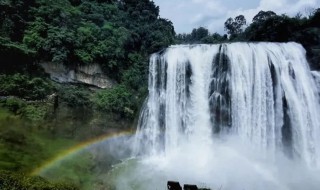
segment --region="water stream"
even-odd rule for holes
[[[140,117],[139,125],[135,139],[133,159],[116,166],[113,171],[114,178],[117,189],[166,189],[166,180],[176,180],[182,183],[193,183],[216,189],[244,189],[248,190],[287,189],[318,189],[320,185],[319,171],[320,159],[320,107],[317,87],[308,65],[303,47],[295,43],[233,43],[214,45],[186,45],[172,46],[151,56],[149,68],[149,94]]]

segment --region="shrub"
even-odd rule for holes
[[[133,102],[133,96],[131,92],[123,85],[119,85],[119,86],[112,88],[114,89],[103,90],[95,94],[94,99],[93,97],[93,102],[96,108],[103,111],[116,113],[121,115],[121,116],[129,118],[133,118],[134,116],[134,112],[135,110]]]
[[[31,78],[33,79],[29,80],[26,87],[28,87],[27,93],[29,94],[24,96],[27,98],[30,99],[44,99],[53,92],[54,87],[53,86],[49,81],[39,78]]]
[[[84,88],[71,86],[63,86],[59,88],[58,87],[58,92],[59,98],[69,106],[72,107],[91,107],[90,94],[90,92]]]
[[[44,119],[47,113],[47,107],[44,105],[39,106],[31,105],[26,105],[21,111],[23,117],[32,121],[40,121]]]
[[[6,171],[0,171],[0,184],[1,190],[53,190],[78,190],[79,188],[71,184],[57,183],[51,183],[45,179],[41,177],[38,176],[34,177],[30,177],[23,174]]]
[[[11,111],[17,114],[20,113],[21,109],[23,109],[26,105],[27,104],[23,101],[17,98],[13,97],[11,97],[7,98],[7,99],[3,101],[3,106],[7,108]]]
[[[15,96],[26,99],[33,100],[44,99],[48,95],[52,93],[54,89],[54,88],[50,81],[40,78],[33,78],[29,76],[18,73],[17,73],[13,75],[6,75],[4,74],[0,75],[0,95],[5,96]]]
[[[48,104],[39,102],[37,103],[29,103],[25,101],[15,97],[9,97],[0,101],[0,105],[5,108],[17,115],[21,115],[22,117],[32,121],[41,121],[46,118],[45,117],[48,112]]]

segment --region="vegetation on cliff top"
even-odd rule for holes
[[[246,42],[256,42],[260,41],[269,42],[288,42],[293,41],[302,44],[307,51],[307,55],[312,69],[320,70],[320,9],[314,9],[306,18],[299,14],[294,17],[290,17],[284,14],[282,15],[278,15],[271,11],[261,11],[253,18],[252,22],[248,25],[245,17],[242,15],[232,18],[227,19],[224,24],[226,32],[229,36],[225,35],[221,36],[220,34],[216,33],[211,34],[206,28],[202,27],[195,29],[194,28],[190,34],[178,34],[176,37],[176,43],[204,43],[209,44],[227,42],[235,42],[239,41]]]
[[[71,68],[78,65],[98,63],[107,75],[121,85],[114,90],[108,90],[102,91],[92,100],[98,104],[93,107],[106,112],[112,112],[132,120],[138,111],[140,103],[146,94],[148,55],[173,43],[175,33],[172,23],[168,20],[159,17],[159,7],[149,0],[60,0],[56,1],[38,0],[23,1],[19,0],[6,0],[0,2],[0,57],[7,57],[1,61],[0,74],[9,74],[19,72],[24,74],[12,77],[0,76],[4,88],[0,92],[0,96],[12,95],[24,98],[40,99],[54,91],[59,93],[63,96],[72,91],[65,88],[66,92],[55,90],[43,80],[32,77],[44,77],[43,71],[36,66],[38,62],[52,62],[66,65]],[[21,92],[14,91],[15,85],[21,82]],[[69,98],[71,104],[76,103],[75,99]],[[83,94],[77,94],[77,97],[88,97]],[[124,101],[119,105],[118,100]],[[111,109],[110,105],[117,105]],[[45,92],[40,92],[41,88]]]

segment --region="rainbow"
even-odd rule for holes
[[[84,150],[102,142],[113,139],[121,137],[130,136],[132,135],[136,132],[132,130],[126,130],[128,131],[124,131],[108,134],[94,138],[76,145],[68,149],[61,152],[54,157],[48,160],[35,169],[30,173],[31,176],[42,175],[40,174],[51,168],[62,161]]]

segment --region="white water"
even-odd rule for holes
[[[149,83],[149,95],[141,115],[135,143],[135,154],[142,156],[137,162],[136,168],[122,176],[121,184],[127,184],[126,189],[135,189],[131,184],[130,176],[145,173],[138,178],[146,185],[137,189],[165,189],[163,185],[168,180],[177,180],[183,183],[189,183],[204,184],[212,188],[233,189],[318,189],[320,185],[319,169],[320,159],[320,108],[317,88],[305,57],[305,51],[300,44],[292,43],[281,44],[275,43],[234,43],[218,45],[173,46],[160,53],[152,55],[150,60]]]

